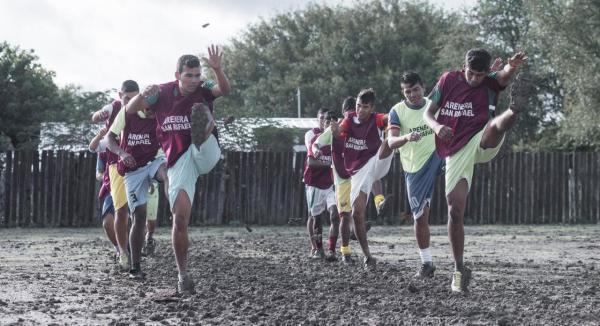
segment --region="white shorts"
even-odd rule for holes
[[[306,186],[306,196],[308,207],[309,214],[313,217],[317,216],[322,213],[326,210],[332,207],[336,206],[336,198],[334,188],[333,186],[327,189],[321,189],[316,187],[310,186]]]
[[[379,179],[375,179],[375,166],[378,159],[377,155],[375,155],[361,168],[351,177],[350,205],[354,208],[354,203],[361,192],[366,193],[365,203],[368,199],[368,196],[371,191],[373,182]]]
[[[137,170],[125,173],[124,180],[127,196],[127,202],[130,212],[135,212],[136,207],[146,204],[148,201],[148,194],[151,182],[153,181],[156,174],[161,165],[166,164],[166,159],[163,157],[158,157],[144,166],[137,169]]]

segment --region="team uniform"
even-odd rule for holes
[[[322,133],[321,128],[314,128],[305,133],[305,143],[307,150],[307,158],[305,163],[304,176],[304,180],[306,191],[306,196],[309,214],[314,217],[322,213],[326,210],[336,205],[335,194],[331,169],[329,166],[317,167],[310,167],[308,163],[310,157],[314,157],[312,146],[315,141]],[[331,166],[332,160],[331,148],[326,147],[321,150],[322,155],[319,156],[318,160]]]
[[[407,134],[413,132],[419,132],[422,138],[416,142],[407,142],[399,149],[399,153],[404,173],[408,199],[414,219],[421,217],[427,204],[430,204],[434,189],[437,176],[443,172],[445,164],[443,159],[436,153],[435,138],[435,134],[431,128],[424,123],[423,114],[431,102],[428,98],[424,98],[425,104],[419,108],[414,109],[410,107],[403,101],[393,106],[389,113],[389,129],[395,128],[399,130],[401,135]]]
[[[172,210],[179,191],[182,190],[186,192],[192,205],[194,198],[196,181],[199,175],[209,173],[219,161],[221,154],[217,139],[216,128],[210,136],[198,147],[192,146],[191,127],[191,109],[194,103],[206,103],[212,114],[214,97],[211,90],[214,86],[214,82],[206,81],[191,94],[185,96],[179,92],[178,80],[159,85],[159,93],[146,99],[150,109],[154,112],[156,118],[158,139],[166,156],[167,161],[169,184],[169,201]]]
[[[331,128],[327,128],[324,132],[320,134],[314,142],[312,149],[314,153],[318,148],[324,149],[328,147],[331,152],[333,178],[338,212],[343,213],[351,212],[352,208],[350,204],[351,174],[345,169],[343,153],[344,145],[344,141],[337,138],[333,137]]]
[[[431,100],[439,106],[437,121],[441,124],[452,128],[454,135],[450,142],[446,143],[436,136],[436,148],[440,157],[445,158],[446,164],[445,180],[446,184],[446,194],[450,193],[461,179],[465,179],[470,189],[475,164],[488,162],[496,156],[502,146],[504,139],[495,148],[483,149],[480,145],[484,130],[489,120],[494,117],[500,91],[504,89],[496,79],[497,75],[495,72],[488,75],[478,87],[472,87],[466,82],[463,71],[452,71],[442,75],[432,93]]]
[[[373,182],[382,178],[388,172],[393,155],[389,155],[386,159],[380,160],[377,154],[382,141],[378,132],[386,128],[385,119],[386,115],[373,112],[367,121],[361,123],[358,119],[355,112],[351,112],[340,124],[341,136],[344,142],[344,168],[351,176],[350,203],[351,207],[361,192],[370,194]]]
[[[136,166],[130,167],[126,166],[121,159],[117,163],[117,170],[119,174],[124,177],[124,182],[127,193],[127,201],[130,212],[135,212],[136,207],[146,204],[148,200],[148,192],[151,182],[155,181],[155,176],[160,166],[167,162],[163,155],[157,155],[160,147],[156,133],[156,120],[153,118],[146,118],[143,112],[138,112],[134,114],[127,114],[125,110],[121,110],[115,120],[111,127],[110,132],[120,136],[120,147],[134,158],[136,162]]]
[[[98,198],[99,201],[102,205],[102,209],[100,215],[100,220],[102,220],[109,214],[114,215],[114,208],[112,198],[110,194],[110,182],[109,175],[106,163],[107,156],[109,152],[103,150],[98,152],[96,170],[103,173],[103,178],[100,190],[99,189]]]

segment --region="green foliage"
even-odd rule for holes
[[[271,126],[266,126],[254,129],[254,133],[257,143],[256,149],[259,150],[280,152],[281,151],[285,151],[287,152],[292,151],[294,145],[302,143],[303,136],[306,130],[302,129],[276,128]]]

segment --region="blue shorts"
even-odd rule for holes
[[[405,172],[405,179],[407,190],[407,194],[414,219],[418,219],[423,213],[425,206],[430,203],[436,183],[437,176],[444,172],[445,164],[445,160],[439,157],[437,153],[434,151],[429,159],[425,163],[420,170],[414,173],[409,173]]]
[[[104,219],[108,213],[114,215],[114,207],[112,197],[111,195],[108,195],[104,197],[104,198],[102,210],[100,216],[100,220]]]

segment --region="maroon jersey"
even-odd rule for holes
[[[194,93],[185,96],[181,94],[178,85],[178,81],[171,82],[159,85],[160,90],[158,98],[156,102],[149,106],[154,111],[158,125],[158,131],[157,135],[167,159],[168,168],[173,166],[181,155],[185,153],[192,142],[191,137],[191,108],[194,103],[205,103],[213,113],[213,102],[215,98],[209,88],[199,86]],[[216,127],[213,132],[216,137]]]
[[[331,154],[332,152],[332,162],[338,176],[343,179],[347,179],[351,177],[351,175],[346,169],[344,163],[344,151],[345,143],[343,139],[335,138],[337,137],[332,137]]]
[[[110,182],[108,168],[109,165],[105,163],[104,168],[103,174],[103,178],[101,187],[99,191],[98,198],[101,203],[103,202],[105,196],[110,195]],[[113,153],[107,150],[98,154],[100,158],[104,163],[107,159],[109,154]]]
[[[351,112],[342,122],[340,126],[341,135],[344,140],[344,165],[347,172],[353,175],[359,170],[377,153],[382,141],[378,131],[385,129],[385,114],[375,113],[373,112],[366,122],[359,123],[355,112]]]
[[[442,75],[432,93],[431,99],[439,106],[439,113],[437,119],[439,123],[452,128],[454,136],[450,142],[446,143],[436,136],[436,149],[441,158],[452,155],[465,146],[473,136],[484,128],[490,118],[494,116],[500,90],[505,89],[497,81],[495,73],[488,75],[479,86],[473,87],[468,84],[465,79],[464,71],[451,71]]]
[[[308,163],[310,157],[314,157],[312,150],[312,145],[318,137],[323,131],[319,128],[314,128],[307,132],[305,138],[308,140],[306,144],[307,148],[307,158],[305,163],[304,176],[304,182],[306,185],[315,187],[321,189],[329,189],[333,184],[333,178],[330,166],[332,162],[331,150],[329,146],[326,146],[321,149],[321,154],[318,159],[321,162],[327,164],[327,166],[317,167],[310,167]]]
[[[122,105],[121,101],[117,100],[116,100],[112,102],[112,110],[111,114],[105,122],[105,126],[107,130],[109,130],[116,117],[120,110],[122,106]],[[117,163],[119,157],[118,155],[107,150],[106,153],[106,159],[105,161],[107,166]]]
[[[118,173],[122,175],[128,172],[134,171],[152,161],[156,156],[160,145],[157,139],[157,124],[155,118],[141,118],[137,112],[133,114],[125,114],[125,126],[121,135],[120,146],[125,152],[129,154],[135,159],[136,163],[135,167],[128,167],[119,159],[117,166]]]

